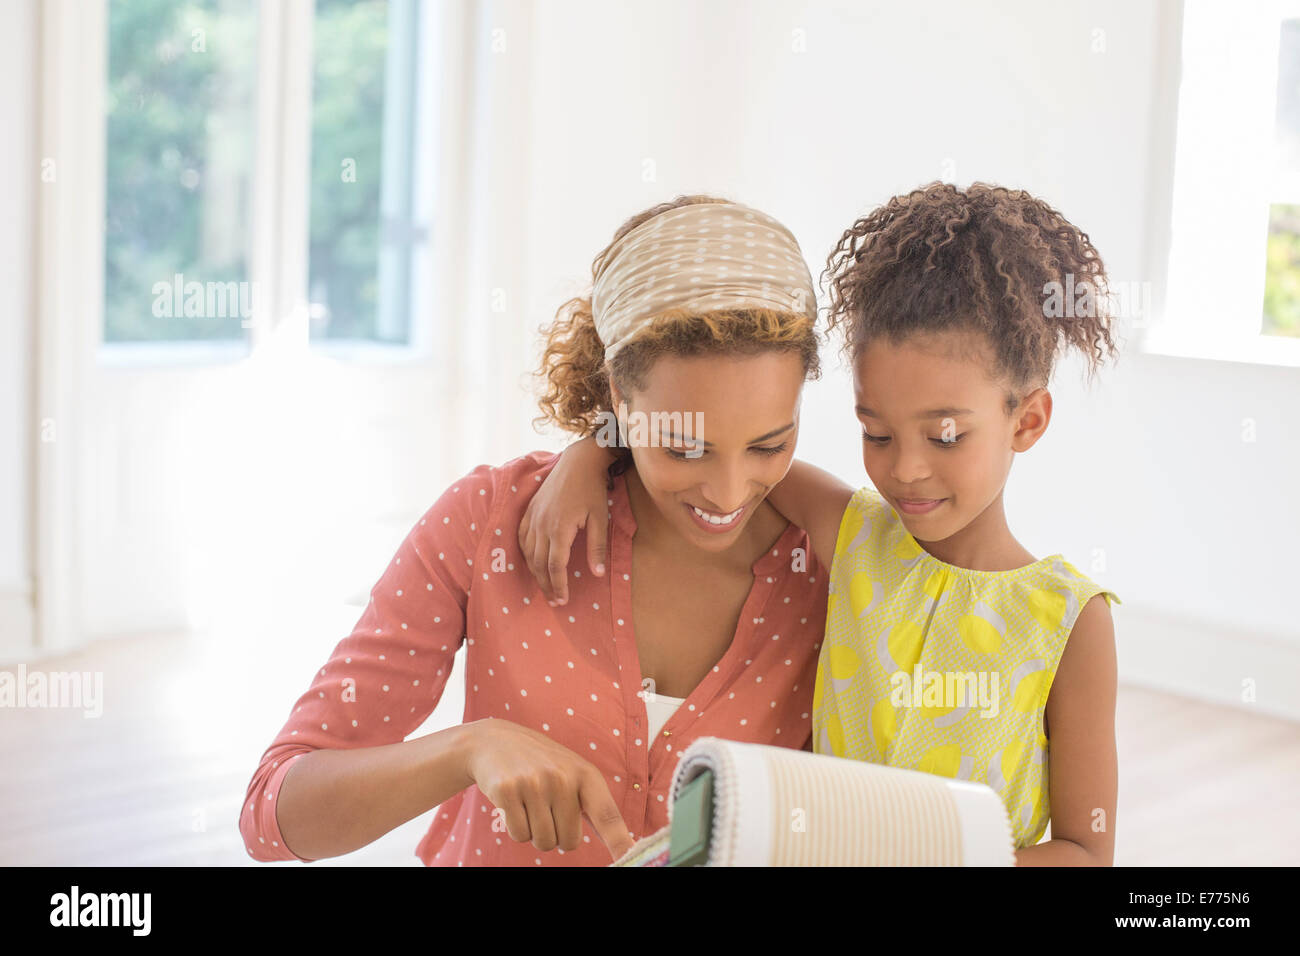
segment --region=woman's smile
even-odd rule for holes
[[[712,534],[719,534],[728,532],[743,525],[741,519],[750,509],[747,505],[727,514],[720,514],[716,512],[704,510],[688,503],[683,504],[695,524],[703,530]]]

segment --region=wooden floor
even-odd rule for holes
[[[249,630],[242,639],[159,635],[100,643],[80,654],[28,664],[28,669],[103,672],[104,708],[101,718],[85,717],[77,710],[4,708],[0,719],[0,865],[252,865],[235,825],[245,789],[261,754],[336,641],[350,631],[360,609],[343,606],[291,630],[316,636],[287,641],[275,627]],[[1300,724],[1121,685],[1117,717],[1120,770],[1116,865],[1300,865]],[[421,865],[413,851],[431,819],[432,810],[354,854],[313,865]],[[460,722],[464,698],[454,677],[443,700],[420,734]]]

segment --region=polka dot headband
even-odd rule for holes
[[[737,203],[696,203],[663,212],[627,233],[611,250],[593,289],[592,306],[595,325],[609,361],[656,316],[667,310],[685,307],[703,312],[750,307],[771,308],[816,317],[816,300],[811,277],[798,245],[790,231],[765,213]]]

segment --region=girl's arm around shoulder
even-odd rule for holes
[[[791,465],[786,477],[771,490],[767,500],[791,523],[804,529],[808,535],[819,562],[829,571],[831,566],[843,514],[854,492],[852,488],[830,473],[800,460],[794,460]]]
[[[1087,602],[1075,622],[1052,683],[1046,708],[1046,724],[1049,737],[1049,791],[1052,839],[1016,851],[1017,865],[1113,865],[1115,816],[1118,773],[1114,726],[1117,688],[1115,639],[1111,611],[1104,596],[1100,593]]]

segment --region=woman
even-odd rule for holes
[[[420,813],[439,808],[416,852],[426,865],[603,865],[667,823],[667,800],[677,757],[695,737],[709,736],[811,749],[810,701],[825,616],[827,579],[802,530],[790,525],[764,499],[791,466],[803,383],[818,374],[815,295],[803,257],[788,230],[757,210],[706,196],[687,196],[652,208],[626,222],[593,264],[593,294],[565,303],[546,335],[544,417],[580,435],[612,435],[611,416],[620,420],[621,458],[610,470],[608,574],[571,573],[565,603],[547,600],[531,576],[514,530],[558,455],[538,451],[495,467],[480,465],[449,487],[406,537],[350,636],[340,642],[264,755],[246,793],[239,828],[255,860],[312,859],[352,852]],[[467,643],[464,723],[407,741],[438,703],[462,639]]]

